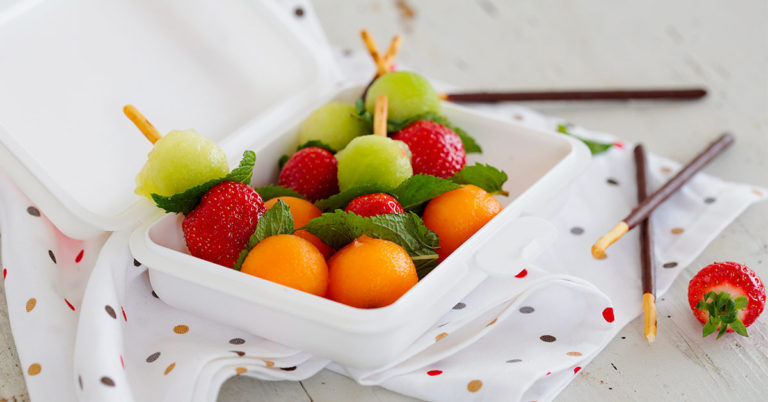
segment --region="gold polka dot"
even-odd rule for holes
[[[763,192],[757,189],[752,189],[753,193],[759,196],[763,196]]]
[[[35,308],[36,304],[36,300],[35,298],[31,298],[27,301],[26,306],[26,311],[29,312],[30,312]]]
[[[243,367],[237,367],[235,370],[237,375],[243,374],[243,373],[247,372],[247,369]]]
[[[435,337],[435,340],[436,342],[439,341],[447,336],[448,336],[448,334],[444,332],[439,334]]]
[[[266,367],[272,367],[276,364],[273,361],[265,360]]]
[[[567,355],[570,356],[582,356],[582,353],[575,351],[570,351],[572,352],[567,352]]]
[[[30,376],[34,376],[40,373],[41,371],[41,365],[37,363],[34,363],[30,365],[27,371]]]
[[[178,334],[184,334],[188,332],[189,331],[189,327],[186,325],[182,325],[184,324],[180,325],[176,325],[173,329],[174,332]]]
[[[668,167],[665,166],[661,168],[661,171],[664,173],[668,173],[672,172],[672,169]]]
[[[478,380],[473,380],[469,382],[467,386],[467,390],[470,392],[476,392],[481,389],[483,385],[482,381]]]
[[[671,229],[671,233],[676,235],[684,232],[684,229],[679,227],[674,227],[676,228]]]
[[[165,375],[169,374],[175,367],[175,363],[172,363],[165,369],[164,374]]]
[[[497,318],[494,319],[486,325],[486,327],[490,326],[496,323],[497,322]]]

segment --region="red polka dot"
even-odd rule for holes
[[[619,149],[623,149],[624,148],[624,144],[620,141],[616,141],[614,144],[615,147]]]
[[[547,376],[551,374],[551,372],[547,372],[546,374]]]
[[[120,355],[120,361],[123,369],[125,369],[125,367],[124,360],[122,355]]]
[[[77,256],[76,255],[75,262],[78,263],[82,260],[84,254],[84,250],[81,250]]]
[[[514,276],[517,278],[522,278],[526,276],[527,276],[527,271],[528,270],[524,269],[520,272]]]
[[[439,375],[443,373],[443,371],[439,370],[431,370],[426,373],[430,376],[435,376]]]
[[[125,321],[127,322],[127,317],[125,312],[122,306],[121,307],[121,311]]]
[[[75,308],[66,298],[64,299],[68,307],[73,311],[75,311]]]
[[[602,314],[604,318],[607,322],[612,323],[614,320],[614,313],[613,308],[609,307],[603,310]]]
[[[4,268],[3,271],[3,278],[5,281],[5,279],[7,275],[7,269]]]
[[[577,367],[579,366],[575,367],[573,371],[574,371],[574,374],[577,374],[581,369],[581,367]]]

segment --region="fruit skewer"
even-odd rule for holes
[[[131,120],[146,138],[153,144],[154,144],[163,137],[159,132],[137,108],[130,104],[123,107],[123,113]]]
[[[646,219],[640,225],[641,265],[643,300],[644,322],[644,335],[648,343],[652,343],[656,339],[657,331],[657,311],[655,299],[655,270],[653,258],[653,239],[650,224],[650,219]],[[647,197],[648,188],[647,183],[647,159],[645,150],[643,146],[639,144],[634,149],[634,156],[636,171],[637,193],[638,203],[642,203]]]
[[[608,247],[623,236],[623,235],[646,219],[660,205],[686,183],[700,170],[734,142],[734,138],[730,133],[725,133],[712,143],[658,190],[633,209],[630,214],[617,224],[607,233],[599,238],[592,247],[592,255],[596,258],[603,258]]]

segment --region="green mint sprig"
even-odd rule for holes
[[[334,249],[339,249],[351,243],[357,238],[364,235],[374,238],[391,241],[403,247],[413,261],[420,279],[429,273],[437,264],[438,255],[435,249],[439,247],[437,234],[427,228],[419,216],[412,212],[406,213],[381,215],[370,217],[362,217],[352,213],[347,213],[341,210],[337,210],[333,212],[324,213],[319,217],[313,219],[300,229],[306,230]]]
[[[579,140],[583,142],[589,148],[590,152],[594,155],[602,153],[607,151],[615,145],[612,143],[603,143],[596,141],[586,139],[576,136],[569,132],[568,127],[563,124],[558,124],[557,128],[557,132],[570,136]]]
[[[215,186],[224,181],[230,181],[248,184],[250,182],[257,155],[252,151],[246,150],[243,154],[242,158],[238,167],[222,178],[214,179],[176,194],[169,196],[164,196],[157,194],[152,194],[152,199],[158,207],[170,213],[176,213],[187,214],[193,210],[199,203],[202,196]]]
[[[280,234],[293,234],[295,231],[294,221],[288,204],[279,199],[276,204],[265,212],[259,220],[255,231],[250,237],[246,246],[241,252],[237,261],[233,269],[240,270],[243,262],[250,251],[260,242],[268,237]]]
[[[505,172],[487,164],[476,163],[476,165],[466,166],[460,171],[455,174],[450,180],[460,184],[471,184],[481,188],[491,194],[498,195],[509,196],[509,193],[503,189],[504,183],[508,180],[508,176]]]

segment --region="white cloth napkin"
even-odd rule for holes
[[[516,278],[484,283],[421,337],[394,363],[378,370],[362,371],[348,370],[302,352],[166,306],[152,290],[145,267],[133,259],[127,247],[128,230],[83,241],[66,238],[0,171],[0,225],[3,271],[10,322],[30,395],[33,400],[143,401],[148,400],[214,400],[223,381],[234,375],[248,375],[267,380],[301,380],[328,366],[367,385],[376,384],[411,396],[431,400],[550,400],[600,351],[621,328],[641,311],[637,234],[631,233],[610,249],[606,260],[595,260],[588,254],[591,243],[635,205],[634,167],[629,143],[596,157],[590,169],[548,207],[535,213],[548,214],[561,233],[556,245],[537,263]],[[751,203],[766,198],[767,190],[699,175],[655,213],[653,221],[656,238],[657,284],[660,296],[678,274],[713,238]],[[558,121],[516,106],[480,106],[490,113],[536,127],[552,129]],[[346,77],[355,82],[367,81],[372,68],[365,55],[345,53],[338,56]],[[669,178],[680,165],[651,155],[650,164],[652,183],[657,186]],[[307,5],[297,2],[302,9],[301,23],[322,41],[319,27]],[[613,142],[616,138],[575,127],[574,133]],[[295,5],[285,5],[286,11],[298,16]]]

